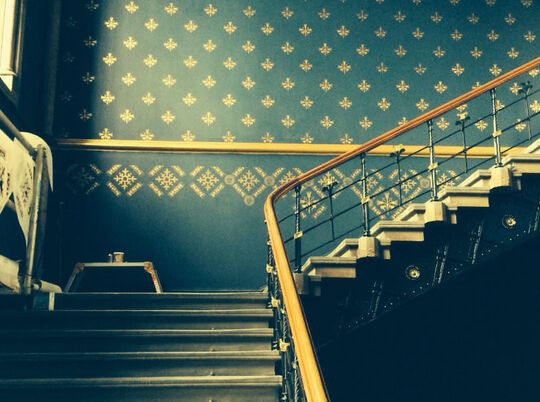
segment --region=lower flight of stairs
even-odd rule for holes
[[[7,401],[220,401],[278,401],[281,393],[281,376],[275,374],[276,364],[280,358],[278,350],[271,350],[273,331],[270,327],[273,312],[266,308],[267,294],[262,292],[232,292],[228,293],[191,293],[137,294],[116,293],[56,294],[53,311],[0,311],[0,399]]]

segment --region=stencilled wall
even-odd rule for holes
[[[58,138],[117,139],[141,141],[190,141],[360,144],[539,55],[536,25],[540,14],[534,1],[457,0],[445,1],[346,0],[236,1],[80,0],[63,2],[63,10],[55,125],[55,133]],[[262,205],[269,192],[286,179],[328,160],[331,156],[231,155],[58,151],[57,182],[63,182],[65,253],[64,273],[78,260],[103,260],[108,251],[123,250],[129,259],[154,260],[167,289],[252,289],[263,285],[266,242]],[[449,117],[434,121],[440,133],[454,129]],[[321,198],[316,186],[303,190],[303,197]],[[479,134],[486,130],[486,122],[475,127]],[[340,185],[351,176],[336,177]],[[410,187],[415,192],[421,185],[420,180]],[[379,181],[391,180],[392,171]],[[443,174],[454,175],[450,166]]]

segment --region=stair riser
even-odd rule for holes
[[[173,401],[206,402],[210,401],[229,402],[275,402],[279,400],[280,388],[271,386],[229,387],[180,387],[160,386],[139,388],[131,387],[92,388],[84,387],[67,388],[54,390],[44,388],[12,387],[5,389],[0,384],[0,390],[3,400],[20,402],[51,401],[87,401],[114,402]]]
[[[245,376],[249,375],[264,376],[274,375],[276,359],[235,360],[230,358],[217,360],[168,359],[164,360],[145,359],[127,360],[95,360],[87,359],[64,361],[66,360],[28,360],[24,361],[0,360],[0,378],[41,378],[45,377],[56,378],[124,377],[179,376]]]

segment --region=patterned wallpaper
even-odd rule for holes
[[[288,1],[250,0],[167,1],[159,0],[64,0],[55,131],[59,137],[143,140],[338,143],[361,143],[539,55],[538,24],[538,4],[531,0],[406,0],[292,0]]]

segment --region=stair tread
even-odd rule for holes
[[[59,335],[70,336],[100,336],[104,337],[109,336],[209,336],[221,336],[225,335],[234,336],[270,336],[274,333],[272,328],[248,328],[246,329],[216,329],[212,330],[204,329],[91,329],[87,330],[67,329],[54,329],[8,330],[0,330],[0,337],[5,336],[11,336],[15,335],[25,337],[29,337],[37,335],[46,336],[55,336]]]
[[[105,309],[101,310],[81,309],[44,310],[40,311],[36,310],[28,311],[0,311],[0,320],[2,317],[23,316],[76,316],[80,315],[89,316],[101,316],[105,315],[110,316],[137,316],[141,315],[148,316],[198,316],[217,317],[221,316],[232,317],[253,316],[270,317],[274,315],[270,309],[242,309],[196,310],[184,309],[180,310],[174,309],[161,310],[157,309],[148,310],[126,309]]]
[[[105,298],[109,297],[120,298],[142,298],[177,299],[185,298],[186,299],[201,299],[205,300],[218,299],[231,299],[235,300],[240,299],[258,299],[265,300],[268,296],[267,292],[183,292],[173,292],[159,293],[139,292],[135,293],[131,292],[76,292],[72,293],[60,293],[55,296],[64,298],[81,297],[90,298],[94,297]]]

